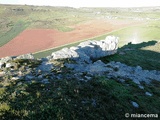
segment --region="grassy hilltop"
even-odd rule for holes
[[[73,70],[65,68],[64,63],[74,63],[68,59],[57,60],[49,61],[54,64],[54,67],[50,73],[43,73],[40,71],[36,71],[36,67],[40,65],[42,61],[38,59],[29,60],[25,59],[10,61],[14,66],[13,68],[6,68],[0,69],[0,120],[13,120],[15,119],[24,120],[94,120],[131,119],[131,117],[127,118],[126,113],[133,114],[158,114],[160,118],[160,82],[153,80],[150,84],[142,83],[140,87],[129,79],[121,82],[116,78],[107,78],[104,76],[95,75],[91,76],[90,74],[84,73],[80,74],[84,81],[78,80]],[[57,29],[64,32],[74,30],[68,26],[93,19],[111,19],[129,20],[136,19],[143,22],[144,24],[128,27],[98,36],[90,39],[99,40],[104,39],[108,35],[114,35],[120,37],[118,53],[114,55],[105,57],[99,59],[106,63],[113,61],[124,63],[130,66],[141,66],[143,70],[155,70],[160,71],[160,24],[159,20],[160,16],[160,7],[148,8],[79,8],[79,9],[67,7],[31,6],[24,6],[0,5],[0,46],[2,46],[11,40],[24,30],[32,28]],[[76,43],[62,46],[58,48],[45,51],[33,54],[36,58],[40,58],[48,56],[53,52],[65,47],[75,46],[80,43]],[[20,79],[15,76],[20,74],[25,77],[30,75],[37,76],[31,78],[31,80]],[[132,105],[132,101],[138,102],[139,107],[135,107]],[[48,80],[50,83],[44,83],[36,79]],[[135,42],[140,42],[142,43],[132,44],[127,42],[133,42],[133,40],[138,40]],[[50,75],[54,73],[54,77]],[[115,69],[116,72],[119,69]]]

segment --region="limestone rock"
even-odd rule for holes
[[[6,66],[4,67],[9,68],[13,67],[17,64],[14,63],[6,63]]]
[[[51,71],[53,68],[53,64],[48,62],[42,62],[41,65],[38,66],[37,70],[41,70],[43,72],[51,72]]]
[[[145,95],[150,96],[151,96],[154,95],[149,92],[145,92]]]
[[[43,79],[41,82],[45,84],[51,83],[49,81],[49,80],[50,79]]]
[[[94,59],[106,56],[113,54],[115,54],[117,52],[118,44],[118,39],[120,38],[112,36],[107,36],[105,40],[97,41],[96,40],[90,41],[90,40],[80,43],[77,47],[65,48],[62,49],[56,52],[53,52],[51,56],[52,59],[56,59],[69,58],[75,59],[81,62],[85,61],[86,62],[90,63],[92,60],[93,59]]]
[[[133,106],[133,107],[138,108],[139,108],[139,107],[138,103],[137,103],[133,101],[131,101],[131,102]]]
[[[16,57],[15,59],[34,59],[33,55],[31,54],[24,54],[26,55],[21,55]]]
[[[3,57],[5,58],[1,58],[0,61],[0,62],[5,63],[13,59],[11,58],[13,57]]]
[[[1,72],[0,73],[0,77],[5,75],[7,73],[3,71]]]
[[[25,75],[25,80],[32,80],[36,77],[32,75],[27,75],[26,77]]]

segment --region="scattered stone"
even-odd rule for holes
[[[33,80],[35,77],[36,76],[28,75],[26,77],[25,75],[25,80]]]
[[[119,66],[117,65],[118,66],[114,66],[114,71],[118,71],[119,70]]]
[[[1,57],[0,62],[5,63],[12,60],[12,57],[5,57],[3,58],[2,59]]]
[[[4,67],[9,68],[14,67],[16,65],[13,63],[6,63],[6,66]]]
[[[38,79],[42,79],[43,77],[43,75],[39,75],[38,78]]]
[[[5,74],[5,72],[3,71],[1,72],[0,73],[0,77],[4,76]]]
[[[148,93],[150,92],[145,92],[145,95],[150,96],[154,95],[150,93]]]
[[[49,79],[43,79],[41,82],[45,84],[49,84],[49,82],[50,84]]]
[[[22,85],[23,83],[22,82],[18,82],[17,85],[18,86]]]
[[[16,57],[15,59],[34,59],[34,56],[31,54],[24,54],[26,55],[21,55]]]
[[[103,75],[105,74],[107,78],[112,78],[117,79],[122,78],[120,79],[126,80],[130,79],[131,80],[138,85],[143,81],[147,83],[148,84],[150,83],[152,79],[155,80],[160,81],[160,73],[159,71],[155,71],[151,70],[152,71],[147,70],[143,70],[140,66],[135,67],[131,67],[126,65],[119,62],[110,62],[107,64],[103,63],[103,62],[99,60],[93,63],[86,63],[70,64],[66,63],[65,66],[68,68],[73,69],[73,71],[78,72],[86,72],[88,74],[99,74]]]
[[[60,80],[61,78],[62,80],[62,75],[60,74],[56,76],[56,79]]]
[[[89,76],[85,76],[85,77],[87,80],[91,80],[93,78]]]
[[[133,107],[138,108],[139,108],[139,106],[136,102],[132,101],[131,102],[133,106]]]
[[[118,81],[122,83],[126,82],[125,81],[124,79],[119,78]]]
[[[138,85],[140,85],[140,81],[135,79],[132,81]]]
[[[140,89],[144,89],[144,87],[140,85],[139,86]]]
[[[12,77],[11,81],[12,80],[17,80],[21,78],[19,77]]]
[[[5,63],[0,61],[0,69],[3,67],[5,67]]]
[[[18,75],[21,76],[23,75],[22,71],[18,71]]]
[[[142,67],[138,66],[135,68],[138,70],[142,70]]]
[[[42,62],[41,65],[39,65],[37,69],[41,71],[42,72],[51,72],[51,71],[53,68],[53,64],[51,63],[46,62]]]

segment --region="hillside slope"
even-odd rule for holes
[[[0,84],[1,86],[0,91],[0,100],[1,104],[0,109],[0,119],[38,119],[42,120],[45,119],[50,120],[55,119],[59,120],[64,119],[91,120],[89,119],[96,120],[98,117],[100,120],[113,119],[128,119],[133,117],[136,118],[142,117],[143,118],[158,118],[158,114],[160,113],[160,78],[160,70],[146,70],[139,66],[133,67],[127,65],[119,62],[109,61],[106,63],[102,62],[100,57],[109,57],[117,55],[118,37],[110,36],[104,40],[98,41],[87,41],[79,44],[77,47],[65,48],[59,51],[53,53],[48,57],[40,59],[36,59],[30,54],[15,57],[15,58],[8,57],[0,59],[0,80],[1,78]],[[126,48],[126,53],[130,48]]]

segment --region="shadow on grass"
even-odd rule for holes
[[[154,47],[155,50],[157,47],[158,51],[160,47],[160,44],[153,40],[154,41],[145,42],[137,44],[133,44],[129,43],[118,49],[118,53],[114,55],[101,58],[102,61],[104,62],[115,61],[124,63],[131,66],[140,66],[144,69],[153,70],[160,70],[160,53],[158,52],[152,51],[152,49],[146,50],[141,48],[150,47]]]

